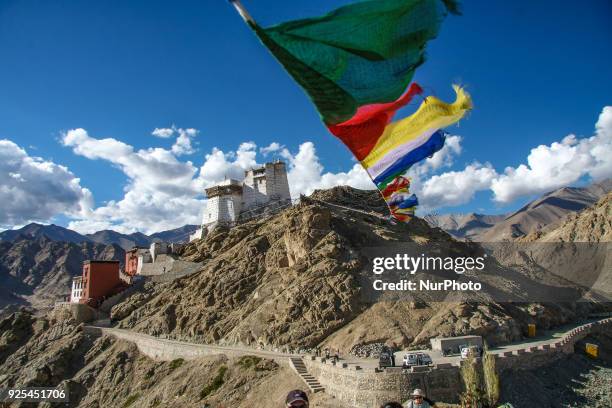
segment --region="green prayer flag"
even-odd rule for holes
[[[316,106],[324,122],[329,125],[343,122],[351,118],[360,106],[394,101],[405,92],[418,66],[424,62],[425,48],[427,41],[436,37],[443,19],[447,12],[457,12],[456,3],[452,0],[368,0],[344,6],[324,16],[291,21],[264,29],[253,22],[249,22],[261,40],[291,75],[306,91]]]

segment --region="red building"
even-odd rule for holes
[[[120,265],[119,261],[99,261],[89,260],[84,262],[82,276],[73,280],[73,290],[72,301],[78,300],[79,303],[85,303],[95,307],[106,298],[119,292],[125,288],[125,283],[121,280],[119,275]]]

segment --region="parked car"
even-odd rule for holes
[[[431,358],[427,353],[417,352],[419,353],[409,353],[404,355],[403,360],[403,367],[406,368],[414,366],[418,366],[434,364]]]
[[[421,354],[421,360],[422,364],[420,365],[432,365],[433,363],[432,359],[428,354],[424,353],[418,353]]]
[[[466,359],[470,357],[475,357],[477,358],[482,356],[482,350],[480,347],[476,346],[463,346],[461,349],[461,357],[462,359]]]
[[[405,368],[415,366],[417,365],[417,357],[416,353],[408,353],[410,354],[405,354],[403,358],[403,367]]]

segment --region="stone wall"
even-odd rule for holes
[[[257,185],[257,189],[253,188],[252,186],[254,182],[251,175],[251,181],[249,178],[245,179],[245,184],[243,187],[243,194],[242,198],[243,204],[243,210],[248,210],[255,207],[265,204],[269,201],[269,197],[265,193],[265,187]],[[264,192],[261,191],[263,188]],[[252,184],[247,184],[250,182]]]
[[[612,318],[608,318],[580,326],[567,333],[564,337],[548,344],[544,344],[536,347],[530,347],[502,353],[497,355],[496,364],[498,371],[520,368],[529,369],[537,368],[546,365],[555,360],[574,352],[574,347],[576,342],[584,338],[591,333],[608,332],[612,331]]]
[[[432,367],[415,367],[409,370],[405,370],[401,368],[388,368],[384,370],[372,369],[364,369],[357,366],[349,366],[340,363],[336,364],[323,358],[309,357],[305,358],[305,364],[308,370],[325,388],[329,394],[349,405],[356,408],[378,408],[382,403],[390,401],[406,401],[415,388],[422,388],[426,394],[435,400],[449,402],[457,402],[461,389],[461,381],[458,367],[447,363]]]
[[[288,355],[281,354],[252,349],[242,349],[234,347],[227,347],[197,344],[192,344],[173,340],[163,339],[139,333],[118,329],[85,326],[83,330],[88,333],[96,335],[111,335],[116,338],[134,343],[138,348],[141,353],[152,359],[162,361],[170,361],[181,358],[187,360],[191,360],[208,356],[217,355],[225,355],[231,358],[234,358],[246,355],[254,355],[274,360],[278,363],[289,366]]]
[[[78,303],[62,302],[57,302],[54,306],[54,310],[68,310],[71,314],[74,320],[78,323],[92,322],[93,321],[107,318],[108,316],[102,312],[95,309],[85,304]]]

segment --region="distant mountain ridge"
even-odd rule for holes
[[[59,226],[53,224],[49,225],[44,225],[36,223],[32,223],[16,230],[8,230],[0,233],[0,241],[14,241],[20,237],[33,238],[45,237],[53,241],[79,244],[85,242],[92,242],[107,245],[115,244],[126,250],[130,249],[135,246],[149,246],[153,242],[159,241],[181,243],[188,242],[190,234],[200,227],[196,225],[187,225],[171,230],[154,233],[149,236],[139,232],[128,234],[122,234],[118,232],[110,230],[105,230],[90,234],[82,235],[75,231]]]
[[[53,240],[44,234],[36,237],[21,235],[10,241],[6,240],[0,241],[0,318],[3,314],[4,309],[22,305],[41,309],[51,306],[54,302],[65,298],[70,292],[72,278],[81,274],[83,262],[87,260],[118,260],[122,263],[125,258],[125,251],[116,244],[105,245],[87,240],[79,243]]]
[[[465,214],[426,215],[424,218],[431,226],[440,228],[457,238],[468,238],[473,240],[481,233],[492,227],[496,224],[504,220],[507,216],[506,214],[498,215],[489,215],[473,213]]]
[[[570,214],[575,213],[593,205],[602,197],[612,190],[612,179],[608,179],[601,182],[594,183],[586,187],[564,187],[547,193],[511,214],[493,215],[487,215],[471,213],[465,214],[428,215],[424,218],[430,225],[440,228],[457,238],[483,242],[494,242],[506,240],[512,240],[526,236],[537,231],[546,231],[554,228]]]
[[[0,233],[0,240],[5,241],[13,241],[21,236],[26,237],[40,237],[44,236],[51,240],[58,241],[76,243],[91,241],[87,237],[69,229],[59,226],[53,224],[49,225],[44,225],[36,223],[32,223],[16,230],[7,230]]]

